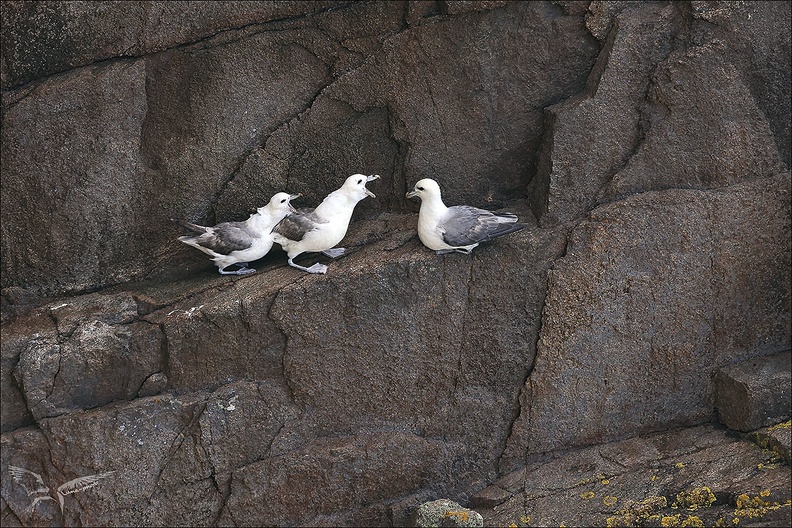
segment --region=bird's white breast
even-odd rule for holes
[[[429,202],[423,202],[419,211],[418,228],[419,238],[424,245],[429,248],[435,250],[447,249],[452,247],[445,243],[442,237],[443,230],[438,225],[447,209],[444,206],[441,208]]]

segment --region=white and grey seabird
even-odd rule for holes
[[[468,205],[462,205],[447,207],[442,201],[440,188],[437,182],[427,178],[417,182],[412,191],[405,194],[407,198],[417,197],[421,199],[418,221],[418,234],[421,241],[425,246],[441,254],[457,251],[468,255],[479,244],[521,229],[527,226],[517,222],[517,216],[510,213],[495,213]]]
[[[342,187],[331,193],[314,210],[306,209],[285,217],[273,229],[274,241],[281,245],[287,253],[289,265],[306,272],[322,274],[326,273],[328,267],[318,262],[307,268],[294,263],[292,259],[304,252],[320,252],[333,259],[344,254],[345,248],[333,248],[336,244],[340,243],[346,234],[356,204],[367,196],[375,197],[375,195],[365,187],[366,183],[378,179],[379,175],[366,176],[361,174],[356,174],[347,178]]]
[[[273,244],[272,228],[287,215],[295,211],[290,202],[301,194],[291,195],[283,191],[274,195],[266,206],[258,208],[246,221],[221,223],[212,227],[207,227],[180,220],[173,221],[197,235],[191,236],[180,236],[178,240],[196,248],[210,256],[218,268],[219,273],[225,275],[231,274],[242,275],[254,273],[255,269],[246,267],[248,263],[261,258],[269,252]],[[234,271],[225,271],[225,268],[235,264],[240,268]]]

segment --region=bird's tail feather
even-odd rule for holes
[[[188,222],[183,220],[171,218],[171,221],[184,228],[188,230],[198,234],[202,234],[206,232],[206,227],[202,226]]]
[[[500,223],[512,223],[517,222],[518,218],[516,214],[510,213],[496,213],[495,215]]]
[[[500,224],[497,229],[495,229],[488,234],[488,239],[490,240],[522,229],[528,226],[520,223],[512,222]]]

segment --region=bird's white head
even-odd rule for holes
[[[372,175],[368,176],[360,174],[354,174],[346,179],[341,188],[341,190],[360,201],[367,196],[374,197],[376,195],[366,188],[366,183],[379,178],[379,175]]]
[[[438,183],[432,179],[426,178],[420,180],[415,184],[414,189],[406,194],[407,199],[408,198],[418,197],[422,199],[433,197],[441,197],[441,192]]]
[[[295,208],[290,204],[290,201],[301,196],[300,193],[292,195],[284,192],[280,192],[274,195],[273,195],[266,207],[268,209],[273,212],[278,212],[284,214],[296,212]],[[263,213],[263,208],[259,208],[259,213]]]

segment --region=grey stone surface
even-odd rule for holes
[[[583,94],[546,108],[548,126],[537,159],[537,175],[531,183],[532,209],[544,226],[579,218],[596,203],[642,191],[672,188],[713,188],[789,169],[789,146],[779,139],[789,136],[788,126],[768,120],[763,101],[751,97],[751,76],[742,65],[747,62],[745,46],[736,45],[733,37],[726,40],[713,39],[686,49],[675,49],[679,31],[680,12],[668,3],[592,2],[587,21],[602,20],[602,11],[617,13]],[[786,66],[774,69],[779,81],[790,76]],[[789,101],[778,101],[777,113],[786,114]],[[735,25],[741,15],[730,10],[727,17]],[[587,149],[580,151],[578,139],[585,136]],[[778,45],[788,49],[789,39]]]
[[[317,0],[280,2],[254,1],[197,1],[188,5],[167,1],[123,2],[87,2],[41,3],[18,1],[4,1],[2,12],[2,30],[0,36],[4,52],[2,67],[2,85],[12,87],[66,70],[104,60],[150,54],[188,42],[198,41],[226,31],[255,24],[264,24],[291,17],[300,17],[341,5],[344,3]]]
[[[782,160],[789,168],[792,163],[792,99],[779,87],[792,84],[792,63],[787,59],[792,56],[792,39],[787,25],[792,15],[792,2],[765,3],[692,1],[691,13],[695,21],[703,21],[693,24],[691,38],[698,42],[705,42],[712,39],[724,42],[728,59],[740,73],[740,77],[750,91],[752,96],[768,121]]]
[[[143,383],[137,394],[137,397],[143,397],[152,396],[160,393],[165,390],[168,384],[167,376],[161,372],[156,372],[147,377]]]
[[[715,403],[719,420],[730,428],[745,432],[772,425],[789,418],[792,411],[792,353],[788,352],[755,358],[720,369],[715,376]]]
[[[547,124],[544,138],[537,154],[537,172],[530,184],[531,207],[542,225],[553,225],[581,217],[596,201],[596,194],[630,158],[642,137],[641,122],[650,75],[658,63],[671,52],[678,13],[672,4],[641,4],[640,9],[631,9],[620,15],[613,22],[616,26],[605,42],[583,92],[545,109]],[[653,31],[645,31],[646,25],[652,25]],[[586,148],[580,149],[581,137]]]
[[[146,378],[162,369],[161,333],[159,327],[137,320],[136,304],[131,296],[115,296],[89,295],[68,302],[50,305],[20,317],[19,324],[42,328],[43,332],[35,331],[28,340],[8,343],[18,355],[13,371],[16,384],[23,394],[28,408],[36,420],[76,410],[97,407],[115,400],[134,399]]]
[[[651,189],[684,188],[711,188],[722,187],[784,170],[768,121],[750,94],[737,69],[724,59],[725,49],[721,43],[715,42],[685,50],[671,52],[653,71],[648,89],[650,106],[648,127],[640,144],[623,169],[616,174],[601,193],[603,200]],[[691,102],[691,93],[696,93],[696,103]]]

